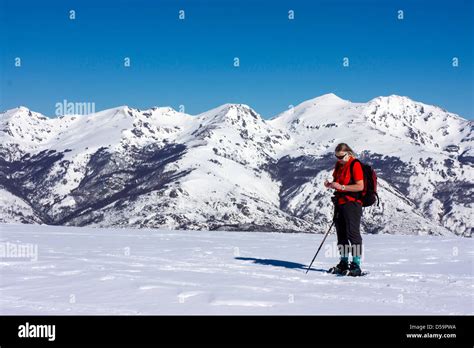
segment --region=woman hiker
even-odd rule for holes
[[[364,191],[364,176],[361,164],[358,161],[353,164],[352,173],[350,169],[351,163],[356,158],[353,150],[346,143],[339,143],[335,149],[335,155],[337,160],[333,174],[333,182],[325,181],[324,183],[325,187],[335,190],[335,225],[337,233],[338,247],[340,255],[340,262],[336,266],[331,268],[328,272],[332,273],[356,276],[360,276],[362,272],[360,266],[362,251],[362,239],[360,231],[360,225],[362,213],[362,202],[359,198],[358,192]],[[349,254],[352,254],[352,261],[349,266]]]

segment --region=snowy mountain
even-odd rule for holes
[[[322,232],[331,217],[330,193],[321,185],[325,178],[330,178],[334,162],[333,149],[338,142],[346,142],[353,146],[360,158],[374,166],[380,179],[381,206],[365,209],[363,228],[367,233],[413,234],[444,234],[471,235],[474,182],[473,122],[434,106],[428,105],[400,96],[378,97],[366,103],[354,103],[329,94],[299,104],[267,121],[246,104],[227,104],[195,116],[164,107],[141,110],[123,106],[85,116],[78,115],[49,118],[22,107],[0,113],[0,221],[85,226],[118,226],[186,229],[284,231]]]

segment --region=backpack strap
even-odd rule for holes
[[[355,184],[355,182],[353,174],[353,168],[356,162],[362,163],[357,159],[355,159],[351,162],[350,167],[350,177],[351,175],[350,179],[349,184]]]
[[[361,163],[358,159],[354,159],[351,163],[350,166],[349,171],[350,169],[350,178],[349,185],[355,184],[355,182],[353,172],[353,168],[356,162],[360,163],[362,167],[362,165]],[[362,197],[362,192],[344,192],[344,194],[348,195],[360,200]]]

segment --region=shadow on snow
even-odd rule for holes
[[[264,259],[245,257],[235,257],[235,259],[245,261],[251,261],[256,264],[263,265],[265,265],[277,267],[281,267],[289,269],[300,269],[306,271],[306,270],[308,266],[300,263],[291,262],[289,261],[270,259]],[[328,271],[324,269],[319,269],[311,268],[310,271],[324,272],[325,273]]]

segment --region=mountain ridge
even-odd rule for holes
[[[353,103],[331,93],[303,102],[271,119],[264,119],[248,105],[227,103],[197,115],[182,113],[170,107],[155,107],[144,110],[123,106],[91,114],[48,118],[23,107],[0,113],[0,188],[8,198],[0,202],[0,222],[16,222],[103,226],[163,227],[181,229],[225,229],[322,232],[331,210],[330,195],[321,184],[330,174],[335,161],[331,153],[338,142],[350,143],[362,159],[375,167],[381,179],[380,189],[383,202],[379,209],[373,207],[366,209],[363,229],[370,233],[472,235],[469,219],[473,205],[469,195],[474,192],[472,122],[440,108],[395,95],[375,98],[366,103]],[[8,207],[10,201],[18,210],[18,214]]]
[[[306,103],[314,102],[320,100],[328,100],[332,99],[337,101],[348,102],[355,104],[366,104],[380,100],[406,100],[410,102],[432,106],[441,110],[441,111],[448,112],[446,109],[440,106],[419,101],[403,95],[393,94],[382,96],[378,96],[368,100],[367,102],[353,102],[350,100],[342,98],[332,92],[329,92],[303,101],[297,104],[296,106]],[[158,109],[168,109],[177,113],[181,113],[169,105],[160,106],[156,105],[146,109],[134,107],[125,104],[115,107],[108,108],[95,112],[96,113],[114,110],[119,108],[137,110],[142,112],[155,110]],[[49,116],[33,110],[24,105],[21,105],[16,107],[0,111],[0,117],[5,114],[14,110],[22,109],[26,111],[30,111],[44,116],[50,119],[67,116],[87,116],[83,115],[72,114]],[[206,111],[195,114],[187,114],[191,116],[198,116],[208,111],[234,105],[237,106],[242,106],[250,108],[256,111],[247,104],[239,103],[223,103]],[[265,118],[261,117],[267,121],[280,115],[281,113]],[[474,121],[458,114],[450,113],[468,121]]]

